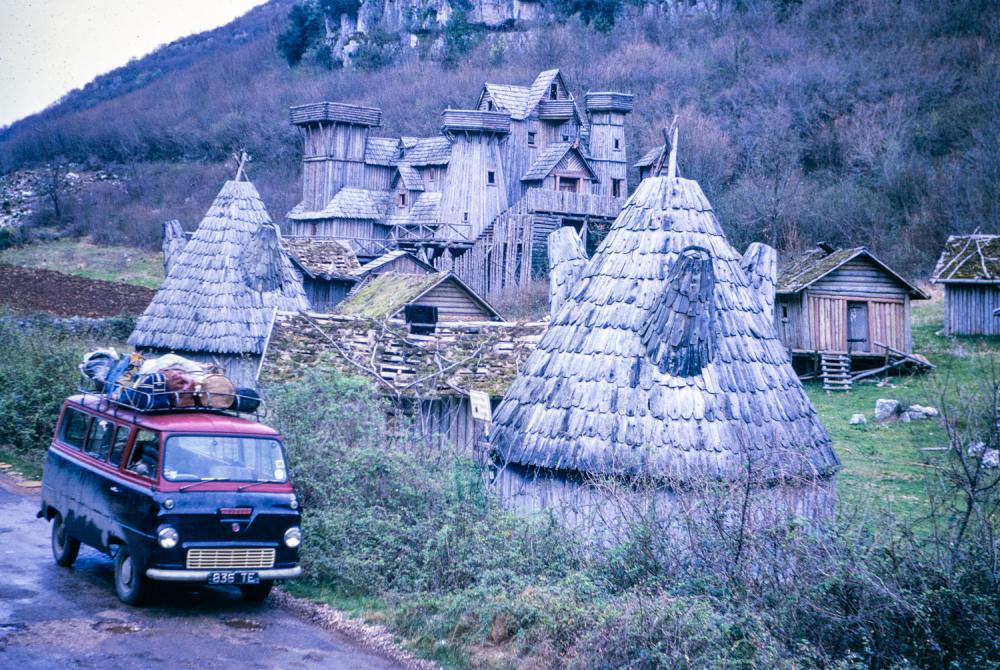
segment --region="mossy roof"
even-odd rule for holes
[[[932,283],[985,282],[1000,282],[1000,236],[992,235],[973,234],[965,235],[949,236],[931,278]]]
[[[872,254],[864,247],[858,247],[829,251],[819,246],[799,256],[781,270],[777,283],[777,293],[786,295],[800,292],[854,259],[862,257],[867,259],[909,291],[912,298],[925,299],[929,297],[924,291],[904,278]]]
[[[389,318],[394,316],[406,305],[448,277],[447,273],[413,274],[385,273],[374,278],[354,294],[339,304],[336,311],[341,314],[374,318]]]
[[[353,250],[346,241],[302,237],[290,238],[286,237],[282,239],[283,245],[291,258],[302,271],[312,277],[355,279],[351,273],[361,267]]]
[[[277,313],[262,363],[261,380],[265,383],[276,383],[297,378],[303,371],[326,365],[334,367],[343,373],[365,376],[386,394],[413,397],[465,396],[471,390],[484,392],[493,397],[500,397],[507,391],[521,366],[535,347],[545,328],[545,323],[486,322],[442,323],[430,335],[410,335],[403,321],[330,314],[287,313]]]

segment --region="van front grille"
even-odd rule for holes
[[[190,569],[264,569],[273,567],[275,559],[275,548],[221,548],[217,549],[188,549],[186,567]]]

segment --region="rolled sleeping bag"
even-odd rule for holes
[[[251,388],[237,388],[234,401],[230,408],[241,413],[252,413],[256,411],[260,404],[260,396],[258,392]]]

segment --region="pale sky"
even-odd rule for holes
[[[146,55],[158,47],[186,35],[208,30],[226,23],[265,1],[257,0],[0,0],[0,127],[43,109],[73,89],[81,87],[99,75],[125,64],[132,58]]]

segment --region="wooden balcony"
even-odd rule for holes
[[[520,204],[526,212],[533,212],[596,217],[613,219],[618,215],[624,204],[624,199],[606,196],[536,188],[527,190]]]

